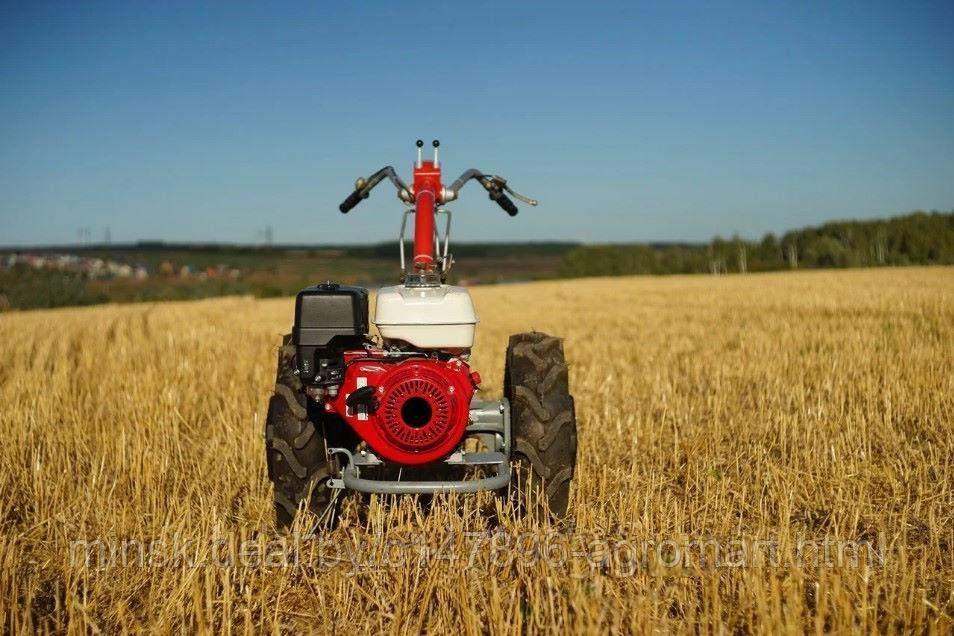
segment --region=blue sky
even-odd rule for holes
[[[114,242],[142,239],[252,241],[269,225],[277,241],[331,243],[386,240],[396,235],[401,207],[385,184],[347,217],[336,211],[355,179],[387,164],[409,173],[415,138],[441,138],[443,166],[452,178],[470,166],[501,174],[542,204],[510,220],[472,184],[454,207],[457,240],[577,239],[587,241],[706,240],[716,234],[754,236],[836,218],[887,216],[917,208],[954,209],[954,4],[878,2],[588,4],[380,3],[5,3],[0,4],[0,245],[72,242],[84,226],[99,240],[108,226]]]

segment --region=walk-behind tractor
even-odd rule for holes
[[[465,183],[475,179],[511,217],[519,211],[507,193],[532,206],[538,203],[513,191],[504,178],[469,169],[448,187],[443,186],[436,139],[433,161],[422,160],[422,141],[418,140],[412,185],[405,184],[390,165],[355,183],[355,191],[338,207],[345,214],[369,196],[372,189],[387,178],[406,207],[401,224],[401,285],[380,288],[376,296],[374,319],[380,338],[370,336],[368,290],[329,282],[302,289],[296,298],[293,332],[285,337],[279,355],[275,392],[269,403],[265,432],[268,475],[273,483],[278,524],[287,527],[302,508],[312,510],[323,528],[333,522],[341,493],[416,494],[493,492],[512,499],[515,511],[565,517],[577,448],[575,412],[561,340],[537,331],[512,335],[506,351],[503,399],[487,400],[474,397],[482,378],[468,363],[478,319],[468,290],[445,284],[453,260],[449,252],[450,211],[442,206],[456,199]],[[414,226],[413,256],[405,263],[404,234],[410,215]]]

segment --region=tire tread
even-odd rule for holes
[[[275,391],[270,399],[265,428],[265,448],[269,479],[273,482],[273,495],[277,524],[285,528],[292,524],[302,502],[307,499],[305,507],[315,514],[322,515],[335,501],[326,483],[333,471],[328,457],[323,426],[309,418],[307,400],[301,383],[295,372],[295,347],[290,344],[290,337],[286,335],[278,354]]]
[[[528,512],[543,505],[551,517],[561,521],[566,515],[569,502],[569,490],[575,470],[577,446],[577,436],[574,400],[569,392],[568,372],[561,339],[539,332],[529,332],[511,336],[507,352],[505,374],[505,394],[511,402],[511,414],[514,457],[514,481],[523,485],[528,479],[537,487],[539,499],[535,502],[520,501],[522,507]],[[518,493],[518,499],[526,495]]]

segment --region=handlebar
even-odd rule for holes
[[[461,188],[472,179],[478,180],[488,193],[490,199],[494,201],[510,216],[516,216],[519,210],[507,193],[529,205],[536,206],[538,201],[524,196],[514,191],[503,177],[495,175],[487,175],[476,169],[469,169],[463,173],[449,187],[444,189],[443,203],[456,199]],[[410,204],[415,200],[410,188],[401,180],[392,166],[386,166],[365,179],[357,179],[355,190],[338,206],[341,213],[347,213],[365,199],[369,197],[370,191],[387,177],[397,189],[399,199]]]
[[[364,199],[368,198],[370,191],[386,178],[389,179],[398,191],[398,197],[405,202],[413,202],[413,198],[408,187],[400,178],[392,166],[386,166],[365,179],[358,179],[356,183],[356,189],[339,206],[339,210],[343,213],[347,213]]]
[[[349,195],[339,206],[339,210],[343,213],[347,213],[357,205],[367,195],[362,195],[361,189],[357,189]]]
[[[494,201],[511,216],[516,216],[519,210],[511,199],[507,196],[506,192],[531,206],[536,206],[538,201],[524,196],[516,192],[510,187],[505,179],[496,175],[487,175],[476,169],[469,169],[453,182],[446,194],[448,195],[445,200],[452,200],[456,198],[460,189],[471,179],[477,179],[488,192],[490,199]]]
[[[517,215],[519,210],[511,199],[507,195],[502,192],[498,192],[489,194],[491,200],[495,201],[505,212],[512,217]]]

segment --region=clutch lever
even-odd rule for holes
[[[492,175],[486,178],[497,187],[505,191],[519,200],[531,206],[537,206],[539,202],[535,199],[530,198],[517,192],[510,187],[506,179],[496,175]],[[485,182],[485,188],[490,189]]]
[[[511,188],[508,185],[504,184],[504,189],[514,197],[531,206],[538,206],[538,200],[527,197],[515,191]]]

